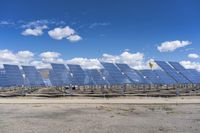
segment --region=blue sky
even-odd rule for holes
[[[133,56],[139,52],[144,55],[143,60],[156,59],[161,60],[184,61],[189,61],[189,63],[198,63],[199,59],[200,25],[200,0],[97,0],[39,0],[0,0],[0,49],[3,50],[7,49],[16,55],[20,51],[31,51],[35,55],[39,55],[33,58],[41,58],[40,54],[46,52],[56,52],[62,55],[62,59],[69,60],[77,57],[90,59],[97,58],[101,58],[104,53],[117,57],[126,52]],[[166,50],[158,50],[158,46],[167,45],[166,43],[175,48]],[[61,32],[65,31],[66,33],[56,33],[55,28]],[[61,35],[61,39],[57,38]],[[72,36],[72,40],[68,38]],[[189,56],[189,54],[193,54],[193,56]],[[50,35],[50,30],[53,33]],[[67,27],[69,29],[63,29]],[[73,30],[70,34],[70,30]]]

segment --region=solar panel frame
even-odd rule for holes
[[[192,72],[191,72],[183,67],[180,63],[176,62],[168,62],[170,65],[180,73],[187,79],[191,82],[194,83],[200,83],[200,79],[198,76],[194,76],[196,75]]]
[[[108,80],[110,84],[129,84],[133,83],[127,78],[129,77],[125,77],[127,76],[121,72],[117,67],[117,66],[114,65],[116,64],[104,62],[101,62],[102,66],[105,68],[106,72],[107,70],[106,77],[110,77],[106,80]],[[115,81],[113,82],[109,81],[109,79],[111,79],[111,76],[114,80],[111,81]]]
[[[160,79],[160,83],[163,84],[176,84],[176,81],[166,73],[164,71],[160,70],[154,70],[157,75],[157,77],[158,75]]]
[[[144,77],[145,77],[148,82],[148,83],[153,84],[162,84],[162,82],[158,75],[155,73],[155,71],[148,69],[144,69],[146,70],[140,70],[140,71]]]
[[[199,72],[195,69],[186,69],[195,75],[199,77],[200,77],[200,72]]]
[[[139,72],[135,70],[130,68],[127,64],[116,63],[116,65],[122,73],[124,73],[129,79],[132,83],[137,84],[144,84],[148,83],[144,78]]]
[[[155,61],[157,65],[161,67],[161,69],[162,69],[170,76],[179,84],[189,84],[192,83],[188,80],[182,75],[173,68],[167,63],[163,61]]]
[[[80,65],[71,64],[67,64],[68,67],[72,75],[72,84],[75,85],[79,85],[80,86],[85,85],[89,85],[90,84],[89,81],[86,76],[87,76],[83,69],[82,69]]]
[[[16,65],[3,64],[6,74],[7,80],[8,80],[9,86],[23,86],[24,84],[24,79],[20,70],[18,66]]]
[[[24,72],[25,76],[27,79],[29,84],[28,85],[33,87],[36,86],[36,87],[39,86],[45,86],[43,79],[41,75],[34,66],[22,66],[22,68]]]
[[[103,74],[102,76],[100,72],[98,69],[86,69],[88,70],[84,70],[88,73],[86,74],[90,76],[92,81],[94,85],[108,85],[108,81],[107,81],[103,78]]]
[[[101,74],[105,79],[108,83],[109,85],[113,85],[118,84],[116,80],[108,73],[109,72],[104,69],[100,69],[100,72]]]
[[[71,75],[69,71],[64,64],[51,63],[52,69],[50,72],[50,80],[53,86],[68,86],[72,84],[72,79]]]
[[[0,69],[0,87],[9,87],[9,83],[4,69]]]

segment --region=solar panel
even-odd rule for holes
[[[61,82],[57,77],[57,76],[53,70],[50,70],[49,73],[49,79],[51,83],[52,86],[63,86],[62,80]]]
[[[67,69],[64,64],[59,64],[51,63],[52,69],[50,72],[49,78],[53,86],[61,86],[70,85],[71,83],[71,77],[70,73]]]
[[[5,64],[3,65],[5,70],[9,85],[10,86],[23,86],[24,84],[24,80],[21,72],[18,66],[16,65],[11,65]]]
[[[106,79],[110,82],[108,83],[115,84],[130,84],[131,82],[126,76],[126,75],[121,72],[113,63],[109,63],[101,62],[102,66],[104,67],[107,72],[107,73],[106,77],[109,79]],[[111,76],[114,80],[114,81],[113,83],[113,79],[111,83],[109,80]]]
[[[145,78],[148,82],[148,83],[153,84],[162,84],[160,77],[154,72],[156,71],[149,70],[145,69],[147,70],[140,70],[140,71]]]
[[[168,62],[173,68],[174,66],[174,70],[175,69],[179,72],[187,79],[193,83],[200,83],[200,77],[199,76],[195,76],[195,73],[192,71],[190,71],[186,69],[180,64],[177,62]]]
[[[107,85],[108,83],[103,77],[103,75],[101,75],[100,71],[96,69],[86,69],[88,70],[84,70],[88,73],[86,74],[90,76],[92,81],[93,81],[94,85]]]
[[[4,69],[0,69],[0,87],[8,87],[9,85],[5,72],[5,70]]]
[[[200,72],[199,72],[195,69],[186,69],[195,75],[199,77],[200,77]]]
[[[83,84],[88,85],[96,85],[91,75],[90,74],[88,69],[84,69],[85,75],[85,83]]]
[[[195,80],[194,84],[195,83],[200,83],[200,74],[197,70],[193,69],[187,69],[187,71],[191,74],[191,78],[192,76]]]
[[[80,65],[67,64],[68,68],[69,66],[70,71],[72,74],[72,84],[75,85],[84,85],[89,84],[89,80],[87,79],[86,78],[86,74],[83,69],[82,69]]]
[[[168,74],[161,70],[154,70],[157,75],[157,77],[158,75],[160,79],[160,83],[163,84],[176,84],[176,81],[168,75]]]
[[[146,82],[142,75],[139,74],[136,70],[132,69],[126,64],[121,64],[117,63],[116,65],[121,71],[123,73],[127,76],[132,83],[147,83],[147,80]]]
[[[41,75],[40,74],[34,66],[22,66],[23,70],[25,74],[26,79],[27,78],[29,86],[45,86],[44,82]]]
[[[170,76],[178,83],[182,84],[183,83],[192,83],[188,80],[178,72],[170,66],[170,65],[163,61],[155,61],[158,66],[159,66]]]
[[[119,83],[109,74],[107,70],[103,69],[100,69],[100,72],[101,74],[105,79],[108,83],[110,85],[114,85]]]

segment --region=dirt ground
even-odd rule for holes
[[[68,104],[58,103],[19,103],[21,104],[12,103],[6,104],[1,102],[0,107],[0,133],[92,133],[96,132],[101,133],[164,133],[200,133],[200,104],[183,104],[177,103],[171,104],[163,103],[157,104],[153,104],[115,103],[110,104],[102,103],[104,104],[72,103]]]

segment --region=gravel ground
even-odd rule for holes
[[[168,104],[152,105],[116,104],[0,104],[0,133],[92,133],[96,132],[101,133],[164,133],[200,133],[200,104]]]

